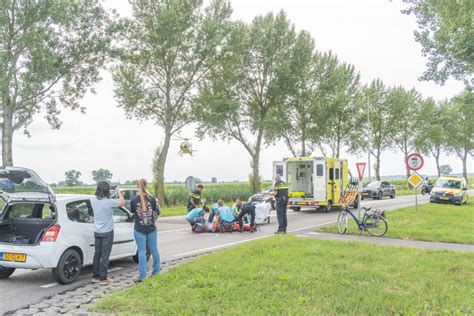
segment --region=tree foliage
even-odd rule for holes
[[[79,100],[99,78],[99,70],[106,58],[106,52],[111,40],[108,24],[110,18],[97,0],[54,1],[50,0],[36,1],[14,0],[2,0],[0,4],[0,31],[2,35],[0,41],[0,103],[2,138],[2,151],[3,165],[13,165],[12,148],[13,131],[23,128],[27,134],[27,127],[32,121],[35,114],[44,109],[45,118],[53,128],[59,128],[61,124],[59,117],[61,106],[71,109],[80,109]]]
[[[233,139],[241,143],[245,150],[251,157],[252,173],[250,179],[252,190],[257,193],[260,189],[260,178],[259,171],[260,153],[263,145],[265,132],[271,124],[275,124],[276,119],[281,113],[281,107],[286,96],[287,82],[291,52],[295,39],[294,27],[289,22],[283,11],[275,15],[271,13],[264,16],[257,16],[250,25],[238,22],[233,23],[230,36],[226,44],[223,48],[222,57],[216,61],[216,67],[210,71],[204,82],[200,85],[199,96],[194,112],[199,121],[198,136],[202,137],[209,135],[214,138]]]
[[[80,184],[80,183],[79,179],[82,174],[80,171],[74,170],[70,170],[65,172],[65,182],[66,186],[76,186]]]
[[[416,41],[422,45],[422,52],[424,56],[428,57],[427,69],[421,78],[424,80],[431,80],[442,84],[451,76],[458,80],[462,80],[472,87],[474,84],[474,21],[474,1],[470,0],[442,1],[438,0],[404,0],[412,4],[406,10],[401,11],[407,14],[414,14],[418,23],[419,29],[414,32]]]
[[[133,17],[122,21],[123,33],[123,40],[118,50],[118,63],[114,70],[115,92],[117,101],[130,118],[134,117],[141,121],[150,120],[163,129],[163,136],[159,148],[154,171],[159,202],[164,203],[164,169],[172,135],[176,134],[185,126],[195,119],[191,114],[191,102],[199,82],[212,68],[218,59],[220,47],[227,33],[226,23],[232,12],[228,1],[214,0],[205,9],[201,0],[170,0],[168,1],[132,1]]]
[[[92,176],[93,180],[97,183],[101,181],[109,181],[111,180],[113,175],[111,171],[107,169],[100,168],[100,169],[92,171]]]
[[[467,159],[474,154],[474,94],[472,90],[467,88],[460,94],[452,98],[448,104],[446,110],[447,114],[446,119],[444,122],[444,128],[446,135],[447,143],[446,143],[448,150],[456,155],[461,159],[463,166],[463,175],[468,182],[467,171]]]

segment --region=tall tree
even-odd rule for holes
[[[176,134],[185,126],[194,120],[191,110],[191,101],[197,85],[219,59],[219,51],[228,29],[226,25],[231,13],[229,1],[213,0],[209,6],[204,8],[201,0],[171,0],[167,1],[132,1],[133,19],[123,19],[124,31],[122,45],[119,49],[119,62],[114,72],[115,92],[119,104],[126,112],[130,118],[135,117],[140,120],[150,120],[163,129],[162,143],[158,148],[154,171],[157,195],[160,203],[164,203],[164,180],[165,166],[172,135]]]
[[[416,147],[422,152],[435,158],[437,169],[438,177],[442,176],[442,172],[440,164],[440,160],[441,154],[446,147],[446,139],[443,125],[444,119],[444,107],[443,103],[436,103],[433,99],[429,98],[422,102],[421,106],[419,123],[421,126],[416,142]]]
[[[315,51],[315,43],[308,32],[300,32],[297,37],[291,53],[289,69],[287,75],[287,97],[278,110],[279,114],[275,115],[276,123],[268,125],[264,136],[268,142],[283,140],[294,157],[311,155],[322,141],[327,114],[323,109],[323,97],[333,89],[326,82],[337,65],[337,58],[330,53],[322,54]]]
[[[424,56],[428,57],[427,69],[421,78],[424,80],[431,80],[442,84],[451,76],[458,80],[463,80],[466,84],[474,86],[474,29],[473,25],[474,9],[474,1],[470,0],[443,1],[435,0],[403,0],[406,2],[410,2],[410,6],[401,12],[408,14],[414,14],[418,23],[419,29],[414,32],[416,41],[422,45],[422,52]]]
[[[234,23],[229,41],[223,49],[223,58],[217,61],[217,67],[210,72],[206,81],[200,86],[200,97],[194,112],[200,123],[197,133],[201,138],[207,134],[214,138],[233,139],[241,143],[251,158],[252,173],[250,177],[251,188],[253,192],[258,192],[260,188],[260,179],[259,172],[260,154],[264,141],[264,134],[269,125],[275,124],[275,117],[279,116],[288,85],[286,81],[288,74],[292,47],[296,36],[294,29],[283,11],[276,15],[270,14],[256,17],[250,26],[240,22]]]
[[[92,171],[92,176],[93,180],[97,183],[101,181],[109,181],[111,180],[113,175],[111,171],[107,169],[100,168],[100,169]]]
[[[97,0],[54,1],[50,0],[38,1],[2,0],[0,4],[0,94],[0,103],[2,138],[2,155],[3,165],[13,165],[12,143],[14,131],[23,128],[28,135],[27,128],[32,121],[35,114],[44,109],[46,119],[52,128],[59,128],[61,124],[59,118],[60,106],[71,109],[80,108],[79,100],[99,78],[99,69],[104,63],[106,57],[105,53],[110,42],[110,35],[108,25],[110,18]]]
[[[368,86],[364,87],[360,101],[360,110],[358,120],[364,128],[358,128],[353,130],[353,135],[350,147],[350,152],[361,153],[367,150],[375,159],[375,174],[377,180],[380,180],[381,155],[385,151],[394,147],[393,138],[394,132],[396,128],[396,123],[399,118],[392,110],[388,103],[389,90],[380,79],[374,79]]]
[[[342,146],[350,146],[352,139],[354,129],[358,129],[360,125],[357,119],[362,109],[359,102],[360,96],[360,74],[355,70],[354,66],[344,63],[337,66],[332,73],[329,74],[331,80],[328,80],[329,86],[323,89],[324,93],[320,96],[324,106],[321,112],[326,114],[325,121],[326,130],[324,136],[325,141],[331,150],[333,157],[340,158]]]
[[[420,114],[422,97],[415,89],[407,90],[402,87],[395,87],[390,90],[387,101],[387,105],[392,116],[396,118],[394,121],[395,125],[391,135],[394,145],[403,153],[404,161],[410,152],[416,148],[416,143],[420,133],[422,124]],[[410,169],[406,165],[406,177],[410,176]]]
[[[79,184],[80,183],[79,179],[82,174],[80,171],[74,170],[70,170],[65,172],[65,182],[66,186],[75,186]]]
[[[474,94],[472,90],[467,87],[461,94],[452,98],[447,107],[447,118],[445,121],[445,129],[448,149],[455,154],[461,159],[463,167],[463,175],[467,182],[468,181],[467,170],[467,163],[468,157],[474,155]]]

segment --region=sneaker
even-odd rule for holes
[[[99,283],[99,284],[105,286],[109,285],[114,282],[113,281],[113,280],[109,278],[108,278],[104,280],[101,280]]]
[[[282,234],[283,232],[279,230],[278,230],[273,234]]]
[[[133,283],[141,283],[143,280],[137,278],[137,279],[132,280],[135,282]]]
[[[100,281],[100,279],[96,278],[93,277],[91,281],[93,283],[99,283]]]

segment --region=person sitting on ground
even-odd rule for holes
[[[243,220],[244,216],[248,214],[250,217],[250,233],[252,233],[256,231],[255,227],[255,210],[256,210],[255,206],[251,203],[247,203],[243,204],[243,202],[241,198],[237,198],[234,205],[236,210],[239,210],[237,217],[236,217],[239,223],[239,232],[243,232],[244,230],[244,225]]]
[[[211,206],[210,212],[208,220],[209,223],[213,223],[214,217],[217,215],[219,208],[224,206],[224,201],[221,199],[218,200],[218,201]]]
[[[201,207],[203,208],[195,208],[190,211],[187,215],[186,218],[188,222],[189,222],[191,226],[194,226],[196,223],[201,222],[201,223],[205,222],[204,218],[204,214],[209,213],[209,208],[206,206]]]

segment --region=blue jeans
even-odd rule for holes
[[[146,233],[142,233],[134,230],[134,237],[137,244],[138,252],[138,257],[139,261],[138,265],[139,275],[138,280],[144,280],[147,275],[147,257],[146,259],[147,251],[147,246],[153,258],[153,265],[152,276],[160,272],[160,258],[157,246],[157,231],[155,230],[152,232]]]

